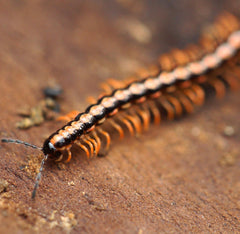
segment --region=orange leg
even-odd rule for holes
[[[203,105],[203,104],[205,100],[205,94],[202,87],[201,87],[197,84],[195,84],[191,86],[191,88],[194,92],[195,91],[197,97],[196,101],[196,105],[200,105],[199,106]]]
[[[141,69],[138,69],[136,73],[138,77],[139,76],[140,78],[149,77],[150,75],[150,71],[148,69],[144,68],[139,68]]]
[[[178,66],[182,66],[189,62],[189,58],[185,52],[185,51],[178,49],[173,49],[172,52],[173,59],[177,62],[176,63]]]
[[[80,112],[75,110],[73,111],[72,111],[67,114],[63,116],[58,117],[57,120],[58,121],[67,121],[68,122],[74,119]]]
[[[95,131],[91,134],[93,134],[93,138],[94,138],[97,144],[96,153],[96,155],[98,155],[101,147],[101,141],[99,137]]]
[[[84,139],[83,137],[83,142],[89,146],[90,150],[90,157],[92,157],[94,153],[94,146],[92,142],[87,138],[89,137],[85,137]]]
[[[112,88],[110,85],[106,83],[103,83],[100,85],[104,92],[108,94],[112,92],[113,89]]]
[[[121,81],[114,79],[108,79],[107,82],[111,85],[113,89],[121,88],[125,87],[126,83],[126,81],[125,80]]]
[[[204,100],[204,92],[200,86],[196,85],[193,85],[196,87],[193,87],[193,86],[187,89],[184,89],[183,92],[191,101],[193,103],[198,106],[201,106],[203,104]]]
[[[87,98],[87,102],[90,104],[94,104],[97,103],[97,99],[92,96],[88,96]]]
[[[197,60],[201,57],[203,52],[202,53],[202,48],[198,47],[200,46],[195,45],[192,45],[188,46],[185,50],[185,52],[189,58],[189,61],[193,61]]]
[[[134,136],[135,132],[134,134],[134,131],[133,127],[130,121],[126,119],[124,118],[126,117],[122,117],[118,120],[121,121],[125,124],[125,125],[129,131],[131,136]]]
[[[137,111],[137,113],[140,117],[142,119],[143,125],[144,130],[147,131],[149,129],[150,119],[151,117],[150,116],[149,109],[145,108],[141,109],[142,108],[138,108]]]
[[[182,90],[182,88],[187,88],[191,87],[192,82],[188,80],[187,81],[183,81],[180,85],[179,83],[179,86]]]
[[[132,123],[136,131],[136,133],[141,134],[142,130],[141,127],[141,122],[138,116],[136,115],[130,116],[132,115],[127,115],[126,118],[127,119]]]
[[[102,83],[101,86],[101,88],[105,91],[103,92],[110,93],[115,89],[120,88],[122,88],[126,86],[126,81],[121,81],[111,78],[107,79],[109,80],[106,80],[106,82]]]
[[[231,32],[239,28],[239,23],[235,16],[232,15],[228,13],[224,13],[224,15],[220,16],[220,19],[219,17],[218,22],[222,22],[220,23],[222,24],[224,28],[228,33],[226,36]]]
[[[166,89],[167,94],[168,93],[172,93],[176,91],[177,89],[176,85],[172,85],[170,86],[167,88]]]
[[[98,145],[97,141],[93,138],[88,136],[87,138],[90,143],[91,143],[93,147],[93,151],[91,156],[96,155],[97,155]]]
[[[89,157],[90,159],[90,153],[88,148],[79,141],[80,142],[76,142],[76,143],[86,154],[88,159]]]
[[[65,163],[67,163],[71,160],[72,154],[70,148],[72,147],[69,147],[65,150],[67,150],[67,160],[66,158]]]
[[[167,119],[172,120],[174,119],[174,112],[175,114],[173,106],[163,97],[162,96],[159,100],[159,102],[163,107],[166,111],[167,113]]]
[[[155,102],[149,102],[149,109],[151,112],[153,116],[154,120],[154,124],[159,125],[161,121],[161,115],[160,111],[157,107]]]
[[[59,158],[55,160],[55,162],[59,162],[62,161],[63,157],[63,154],[61,154]]]
[[[214,79],[214,80],[209,82],[214,88],[216,92],[216,96],[217,98],[221,98],[225,96],[226,90],[225,86],[222,81],[218,80],[219,79]]]
[[[225,75],[224,76],[224,80],[226,80],[226,81],[229,85],[231,89],[232,90],[234,91],[239,89],[240,87],[240,80],[238,80],[236,74],[234,74],[231,72],[227,71]]]
[[[181,104],[178,99],[172,96],[168,95],[166,98],[174,107],[176,115],[179,116],[182,114],[182,108]]]
[[[196,105],[197,105],[197,97],[193,90],[191,89],[184,89],[183,92],[191,101],[192,102]]]
[[[192,113],[194,109],[193,105],[189,99],[183,94],[180,92],[178,92],[177,95],[177,97],[183,105],[187,113]]]
[[[121,126],[114,121],[113,119],[109,119],[109,123],[118,131],[120,139],[123,139],[124,137],[124,132]]]
[[[173,57],[172,59],[171,53],[169,54],[163,54],[162,57],[161,55],[159,59],[160,67],[163,68],[161,69],[165,71],[169,71],[171,70],[175,67],[175,63]]]
[[[101,134],[105,136],[106,140],[106,149],[104,150],[108,151],[109,150],[110,142],[111,144],[111,139],[109,133],[105,131],[101,128],[98,128],[98,130]]]

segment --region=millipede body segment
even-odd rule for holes
[[[228,87],[235,88],[239,83],[240,66],[236,66],[239,61],[240,35],[239,24],[236,18],[228,14],[224,14],[216,23],[209,34],[203,36],[199,46],[191,46],[185,50],[174,50],[171,54],[160,57],[160,72],[155,76],[151,76],[128,83],[121,82],[123,87],[119,88],[120,84],[116,81],[111,82],[113,87],[109,86],[106,90],[109,94],[104,95],[92,105],[87,108],[85,112],[79,114],[64,126],[49,137],[45,142],[43,146],[43,150],[44,154],[54,155],[58,157],[65,150],[69,151],[67,161],[69,161],[71,156],[70,149],[73,143],[84,144],[88,145],[93,143],[93,147],[98,149],[99,142],[96,140],[96,136],[100,134],[98,130],[106,119],[111,118],[111,123],[120,132],[125,124],[131,133],[131,130],[137,132],[149,122],[154,121],[158,123],[164,113],[170,119],[180,115],[186,112],[191,112],[195,105],[201,105],[209,93],[214,93],[218,96],[223,96]],[[121,117],[117,117],[116,112],[124,112],[117,114]]]
[[[103,148],[107,151],[111,141],[111,132],[109,126],[118,133],[120,138],[124,137],[126,130],[132,135],[137,134],[148,129],[151,122],[158,124],[163,119],[173,119],[187,113],[191,113],[196,106],[201,106],[208,97],[214,95],[218,97],[223,97],[227,89],[237,89],[240,85],[240,37],[239,22],[237,18],[228,13],[223,13],[217,20],[201,38],[198,45],[190,45],[185,50],[174,49],[169,54],[163,55],[159,58],[159,69],[145,73],[145,76],[138,79],[129,79],[121,82],[116,80],[111,79],[103,85],[104,91],[100,98],[91,105],[82,113],[78,114],[69,122],[50,136],[44,143],[41,149],[45,156],[42,163],[33,194],[34,198],[38,185],[45,160],[52,158],[57,161],[64,160],[69,163],[71,157],[71,148],[73,144],[77,144],[88,156],[100,154],[100,150]],[[64,152],[67,153],[66,157],[62,157]]]

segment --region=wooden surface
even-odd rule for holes
[[[34,233],[32,231],[50,233],[153,233],[157,232],[168,233],[184,232],[205,233],[213,232],[232,233],[240,232],[240,158],[240,117],[240,92],[228,95],[224,100],[214,100],[191,115],[177,121],[164,123],[138,138],[127,138],[120,142],[114,141],[108,156],[87,161],[83,153],[76,148],[71,162],[60,168],[54,164],[47,164],[35,201],[31,200],[30,196],[34,183],[34,165],[38,164],[42,156],[40,152],[22,146],[1,144],[0,178],[8,182],[7,191],[0,194],[0,233]],[[57,122],[47,122],[40,126],[25,130],[16,129],[14,124],[21,119],[17,114],[20,108],[35,106],[42,98],[42,89],[54,82],[61,85],[65,91],[61,101],[62,113],[77,109],[84,110],[87,104],[86,97],[90,95],[99,96],[99,84],[109,77],[123,78],[133,73],[140,68],[157,62],[158,55],[175,47],[182,48],[189,43],[196,42],[202,28],[211,22],[224,9],[237,13],[240,6],[240,2],[235,0],[207,1],[191,1],[103,0],[87,1],[79,0],[23,1],[12,0],[0,2],[0,96],[1,122],[0,129],[1,137],[18,138],[41,146],[44,139],[62,124]],[[229,136],[229,129],[235,132]]]

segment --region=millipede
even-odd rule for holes
[[[36,180],[32,194],[32,198],[36,197],[36,192],[40,182],[45,162],[49,159],[60,161],[69,162],[72,156],[71,151],[71,147],[75,144],[81,148],[86,154],[89,157],[102,154],[101,151],[108,152],[114,132],[118,135],[120,139],[124,138],[127,132],[131,135],[141,134],[144,131],[148,130],[151,123],[158,124],[164,119],[168,120],[172,120],[189,113],[193,112],[195,108],[204,104],[207,99],[213,96],[220,98],[224,96],[227,90],[237,90],[240,86],[240,26],[239,21],[236,17],[229,13],[225,12],[217,18],[215,23],[209,27],[207,31],[201,36],[198,44],[187,46],[184,50],[176,49],[167,54],[164,54],[159,58],[158,69],[152,69],[139,78],[130,78],[123,81],[111,79],[107,80],[102,86],[104,90],[97,100],[93,100],[83,113],[73,112],[59,118],[70,121],[48,137],[41,147],[16,139],[3,139],[0,141],[20,144],[41,150],[44,154]]]

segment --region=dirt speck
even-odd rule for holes
[[[77,225],[77,221],[74,214],[72,212],[68,212],[63,216],[61,216],[61,223],[60,225],[68,232],[70,232],[73,227]]]
[[[240,152],[238,151],[230,151],[232,152],[225,153],[221,158],[219,162],[221,166],[233,166],[236,162],[237,160],[240,156]]]
[[[235,132],[235,130],[233,126],[227,126],[225,127],[223,132],[225,136],[231,137],[234,136]]]
[[[0,179],[0,193],[7,192],[8,190],[9,183],[5,180],[4,179]]]

